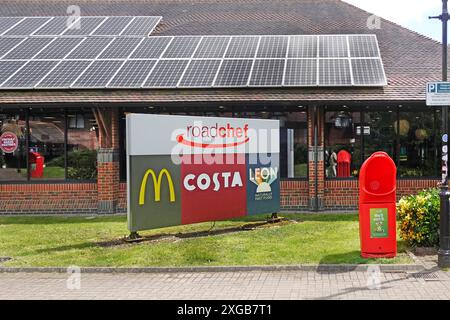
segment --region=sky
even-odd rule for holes
[[[440,20],[431,20],[427,18],[430,16],[436,16],[441,14],[442,10],[442,0],[343,0],[374,14],[392,21],[396,23],[440,41],[442,37],[442,25]]]

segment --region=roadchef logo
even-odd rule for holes
[[[272,191],[271,184],[277,179],[278,175],[278,167],[265,167],[261,168],[254,168],[249,169],[249,180],[257,186],[255,196],[255,200],[268,200],[272,199]]]
[[[191,147],[208,148],[222,148],[235,147],[247,143],[250,139],[248,133],[250,125],[246,124],[242,127],[234,127],[229,123],[224,126],[222,126],[217,123],[211,126],[201,125],[191,125],[186,127],[185,133],[179,134],[176,138],[178,143]]]

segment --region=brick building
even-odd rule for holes
[[[268,118],[280,119],[282,124],[281,159],[281,205],[286,210],[356,209],[358,201],[358,170],[364,160],[374,151],[382,150],[391,155],[398,167],[398,196],[436,186],[440,172],[439,137],[440,111],[425,106],[425,83],[440,79],[440,44],[424,36],[382,19],[377,29],[369,13],[339,0],[259,1],[255,0],[193,1],[102,1],[79,1],[82,16],[160,16],[164,17],[150,36],[215,35],[331,35],[376,34],[388,85],[376,87],[288,87],[177,89],[4,90],[0,90],[0,119],[3,131],[17,132],[19,148],[12,154],[3,154],[0,163],[0,213],[109,213],[126,211],[125,151],[125,113],[130,112]],[[49,0],[29,1],[4,1],[0,8],[0,16],[63,16],[72,1]],[[25,149],[45,156],[44,175],[37,177],[32,174],[31,153]],[[351,156],[350,173],[343,176],[339,174],[337,156],[342,149]]]

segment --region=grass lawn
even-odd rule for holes
[[[57,167],[47,166],[43,168],[45,169],[44,170],[42,178],[34,178],[37,179],[63,179],[65,176],[65,169],[62,167]],[[27,176],[27,175],[26,170],[20,173],[25,179]]]
[[[141,232],[143,236],[153,236],[153,240],[128,245],[119,240],[128,233],[125,216],[100,217],[0,217],[0,256],[11,256],[13,260],[3,263],[4,266],[67,266],[71,265],[84,266],[191,266],[303,264],[382,263],[413,263],[405,251],[406,247],[402,241],[398,242],[399,256],[394,259],[377,259],[365,260],[359,257],[359,228],[357,215],[306,215],[283,214],[282,216],[292,220],[273,225],[265,225],[249,231],[226,232],[226,229],[234,228],[264,220],[265,216],[248,217],[231,221],[217,222],[211,234],[199,237],[195,232],[208,231],[213,224],[206,223]]]

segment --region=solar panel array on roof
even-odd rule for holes
[[[386,79],[378,47],[378,43],[375,35],[343,35],[321,36],[300,35],[286,36],[216,36],[142,37],[98,36],[44,37],[31,36],[22,38],[15,36],[0,36],[0,42],[6,49],[0,48],[0,62],[12,62],[5,65],[7,70],[0,74],[0,89],[45,88],[176,88],[239,87],[271,87],[290,86],[294,87],[335,86],[386,86]],[[119,17],[110,21],[129,26],[136,19]],[[34,72],[30,78],[25,77],[25,72]],[[17,69],[12,74],[8,74],[15,65]],[[99,27],[99,34],[106,30]]]
[[[0,17],[0,36],[147,36],[152,33],[154,29],[163,17],[157,16],[139,16],[135,17],[131,16],[84,16],[80,17],[66,16],[58,16],[56,17]]]

